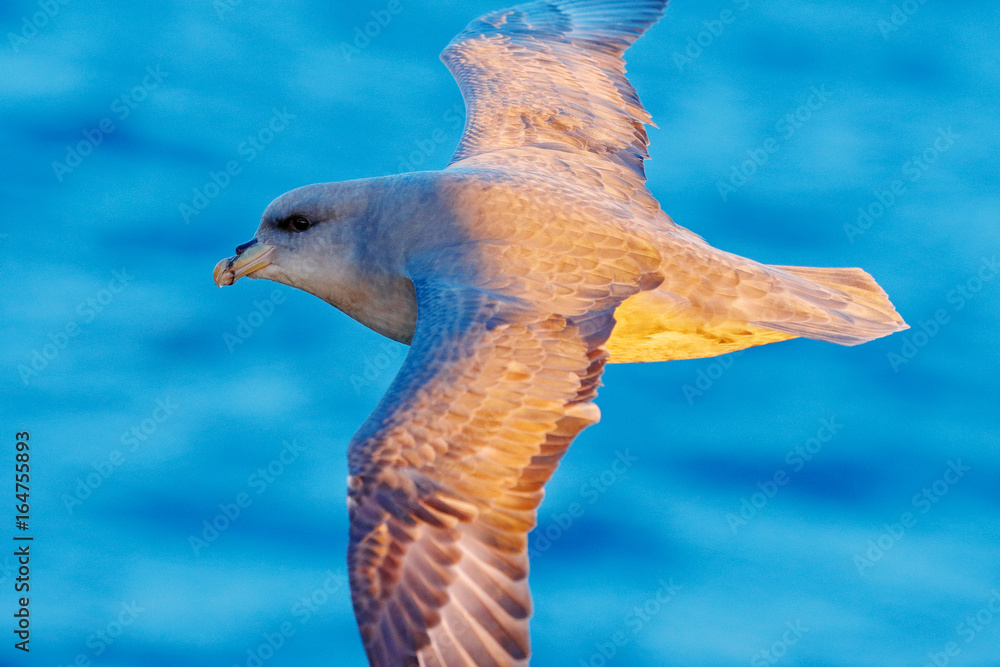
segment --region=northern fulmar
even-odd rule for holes
[[[540,0],[483,15],[456,37],[441,54],[466,100],[467,120],[459,146],[446,169],[301,187],[280,196],[267,207],[253,239],[215,267],[215,283],[228,286],[243,276],[273,280],[312,293],[375,331],[411,347],[400,370],[378,406],[350,441],[347,488],[350,523],[348,565],[354,612],[372,666],[527,666],[530,654],[527,538],[546,484],[575,436],[601,417],[594,401],[605,364],[709,357],[798,336],[852,346],[907,328],[878,284],[863,269],[771,266],[717,249],[669,219],[645,185],[649,116],[625,75],[623,53],[662,13],[668,0]]]

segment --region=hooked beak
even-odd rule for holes
[[[244,276],[251,276],[255,272],[271,264],[268,257],[275,248],[255,239],[237,247],[235,256],[220,261],[214,268],[213,276],[215,284],[220,287],[231,285],[240,278]]]

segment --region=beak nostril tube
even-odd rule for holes
[[[268,267],[271,263],[267,258],[275,248],[271,246],[254,239],[249,242],[237,246],[235,256],[227,258],[218,262],[213,272],[213,279],[219,287],[231,285],[242,276],[248,276],[263,268]]]
[[[250,241],[240,245],[235,248],[235,252],[237,256],[242,255],[246,250],[258,242],[254,239]]]

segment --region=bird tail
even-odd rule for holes
[[[786,334],[845,345],[857,345],[909,328],[877,282],[861,268],[824,268],[785,266],[769,266],[773,270],[786,275],[785,285],[800,302],[802,317],[781,321],[757,321],[756,325]]]
[[[747,268],[752,272],[766,271],[768,293],[754,302],[736,300],[732,312],[707,311],[687,298],[666,291],[652,290],[638,293],[626,300],[615,312],[616,326],[606,345],[612,363],[650,362],[711,357],[752,347],[800,337],[846,345],[856,345],[908,328],[882,289],[869,274],[859,268],[828,268],[764,266],[739,258],[754,265]]]

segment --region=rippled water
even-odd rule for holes
[[[652,130],[651,188],[674,219],[721,247],[769,263],[865,267],[882,283],[913,329],[855,349],[797,340],[722,359],[609,368],[601,398],[603,422],[580,436],[551,484],[532,542],[533,642],[536,665],[996,665],[1000,660],[998,526],[997,343],[999,281],[989,263],[998,254],[998,13],[993,3],[932,0],[892,2],[673,1],[666,19],[629,53],[630,72],[660,128]],[[0,105],[4,142],[0,181],[6,213],[0,222],[3,466],[13,467],[14,432],[29,430],[32,446],[31,664],[179,665],[320,665],[364,665],[343,575],[346,534],[344,446],[400,365],[404,352],[308,295],[267,282],[245,282],[221,293],[211,282],[212,265],[250,235],[270,199],[301,184],[444,166],[460,135],[461,97],[436,54],[470,20],[498,2],[401,0],[376,36],[345,49],[389,3],[93,2],[0,4]],[[12,627],[14,562],[0,556],[0,609]],[[5,630],[0,663],[29,665]]]

